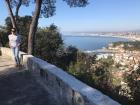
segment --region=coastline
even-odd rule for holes
[[[125,36],[127,35],[114,35],[110,34],[112,35],[106,34],[83,34],[75,35],[77,34],[73,35],[64,35],[62,36],[73,37],[97,37],[95,36],[100,37],[100,36],[103,37],[101,36],[106,37],[111,37],[122,38],[127,39],[131,41],[140,41],[140,35],[134,36],[136,35],[131,36],[133,35]],[[139,37],[138,38],[138,36],[139,36]]]
[[[140,41],[140,37],[132,36],[128,36],[116,35],[100,35],[98,36],[111,37],[122,38],[129,39],[131,41]]]
[[[116,51],[110,50],[106,48],[102,48],[100,49],[89,51],[83,51],[86,53],[94,53],[98,54],[99,52],[99,54],[104,53],[118,53]]]
[[[130,36],[122,35],[124,36],[120,35],[111,35],[105,34],[101,35],[97,34],[81,34],[75,35],[77,34],[73,35],[62,35],[65,37],[109,37],[118,38],[127,39],[129,41],[140,41],[140,38],[138,38],[134,36]],[[96,54],[94,53],[99,54],[105,54],[110,53],[108,54],[112,53],[116,53],[116,51],[113,51],[106,48],[108,47],[101,47],[103,48],[99,48],[94,50],[81,50],[82,52],[89,53],[89,54],[93,53]],[[108,45],[110,44],[112,43],[108,43]]]

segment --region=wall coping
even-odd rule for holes
[[[64,84],[71,88],[73,91],[78,92],[84,101],[86,100],[86,102],[84,103],[88,103],[90,104],[72,104],[75,105],[120,105],[119,103],[113,100],[109,97],[105,95],[96,89],[93,88],[78,80],[74,77],[70,75],[66,72],[59,68],[53,65],[48,63],[45,61],[35,57],[31,55],[27,55],[26,53],[22,52],[20,52],[20,53],[22,60],[23,64],[31,71],[32,71],[32,73],[39,76],[39,78],[43,78],[40,75],[40,71],[37,70],[43,70],[45,72],[54,76],[60,80],[62,84]],[[7,55],[11,57],[10,49],[8,48],[1,47],[1,50],[2,54]],[[47,76],[46,78],[48,78]],[[50,78],[52,78],[51,76]]]

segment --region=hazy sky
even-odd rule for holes
[[[39,26],[47,26],[53,23],[58,26],[61,32],[66,32],[85,31],[120,31],[135,30],[140,29],[140,0],[89,0],[90,4],[83,8],[71,8],[62,0],[55,0],[57,1],[56,6],[56,15],[52,16],[54,17],[46,18],[40,18],[39,21]],[[4,24],[4,19],[8,16],[7,9],[5,6],[4,2],[3,1],[5,0],[0,0],[0,25]],[[22,16],[32,14],[33,6],[33,4],[30,8],[22,7],[20,10],[20,16]]]

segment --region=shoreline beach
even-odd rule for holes
[[[76,37],[97,37],[95,36],[100,37],[100,36],[103,37],[101,36],[106,37],[111,37],[122,38],[129,39],[131,41],[140,41],[140,35],[118,35],[114,34],[116,35],[110,34],[112,35],[106,34],[102,35],[104,34],[77,34],[79,35],[73,34],[75,35],[64,35],[62,36]]]

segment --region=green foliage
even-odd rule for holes
[[[35,55],[45,60],[46,60],[51,63],[55,62],[56,57],[57,53],[56,53],[58,48],[63,44],[63,39],[62,41],[61,35],[58,30],[57,28],[58,27],[52,24],[50,27],[47,27],[43,29],[44,28],[39,28],[36,34],[35,43]]]
[[[11,21],[9,17],[8,16],[5,20],[5,25],[7,26],[1,26],[0,29],[0,40],[3,46],[5,47],[9,47],[8,40],[8,36],[10,32],[12,26]]]
[[[111,87],[112,83],[112,77],[111,70],[112,66],[114,63],[114,62],[111,57],[107,57],[109,58],[102,58],[94,65],[92,66],[95,66],[95,70],[94,71],[93,76],[95,80],[95,84],[97,84],[97,86],[102,87],[104,89],[107,87],[105,86],[110,87]]]
[[[5,20],[5,25],[7,33],[11,34],[9,33],[11,33],[12,23],[10,17],[7,17]]]
[[[41,11],[41,15],[45,17],[46,18],[50,17],[54,15],[56,10],[56,5],[55,7],[56,0],[42,0],[42,6]]]
[[[126,100],[125,97],[120,97],[118,91],[119,93],[120,85],[115,86],[113,83],[112,69],[114,62],[112,58],[113,57],[103,58],[99,60],[96,60],[96,55],[94,55],[92,56],[84,53],[78,52],[77,55],[77,59],[75,63],[72,63],[70,64],[68,72],[73,75],[80,80],[89,85],[97,89],[98,89],[104,93],[110,96],[120,102],[122,102],[121,99]]]
[[[107,86],[111,85],[109,84],[111,80],[111,74],[109,70],[110,65],[112,65],[112,61],[113,62],[111,58],[105,59],[100,60],[100,63],[96,61],[96,55],[91,56],[89,55],[84,53],[78,52],[77,61],[78,62],[74,62],[76,63],[70,65],[69,68],[69,73],[73,74],[74,75],[78,78],[83,81],[86,81],[86,83],[92,86],[99,86],[103,88],[105,87],[103,86],[109,85]]]
[[[92,57],[88,57],[90,56],[86,54],[81,52],[77,52],[77,58],[76,62],[70,64],[68,71],[68,72],[76,77],[82,81],[88,84],[88,85],[92,85],[93,83],[92,77],[92,73],[90,73],[90,67],[93,62],[95,62],[95,59],[92,59]]]
[[[8,36],[7,32],[6,27],[2,27],[1,25],[0,32],[0,43],[3,45],[1,46],[8,47]]]
[[[120,45],[124,45],[124,47],[122,47],[126,50],[132,51],[137,50],[135,51],[140,51],[140,41],[130,41],[128,42],[115,42],[113,43],[113,47],[119,46]]]
[[[22,51],[27,52],[28,40],[28,35],[30,26],[32,19],[32,17],[30,16],[26,16],[22,17],[19,17],[17,22],[18,28],[18,33],[22,36],[22,40],[21,49]]]
[[[41,15],[47,18],[52,16],[55,15],[56,8],[55,3],[56,5],[56,0],[42,0],[42,6],[41,11]],[[88,4],[88,0],[62,0],[64,1],[71,7],[84,7]]]
[[[73,61],[74,63],[76,61],[78,49],[72,46],[68,46],[66,50],[66,52],[68,56],[69,61]]]
[[[91,57],[91,56],[81,52],[77,52],[76,61],[75,59],[76,62],[70,64],[69,69],[69,71],[70,73],[76,75],[74,74],[83,73],[87,73],[89,70],[92,63],[95,62],[95,58],[97,57],[93,58],[95,57]]]
[[[55,62],[52,62],[59,67],[63,68],[63,70],[68,71],[69,66],[70,64],[74,64],[76,61],[78,49],[72,46],[64,47],[65,46],[61,46],[57,49]]]
[[[132,96],[131,100],[132,99],[131,103],[134,105],[139,105],[140,95],[140,65],[139,67],[136,71],[132,71],[132,73],[130,74],[126,73],[124,77],[125,81],[127,82],[129,87],[130,87],[131,93],[131,98]]]
[[[47,27],[43,29],[41,28],[39,28],[36,35],[35,46],[35,56],[36,56],[47,61],[56,65],[64,69],[64,70],[68,70],[68,68],[71,62],[73,63],[75,62],[77,57],[77,53],[78,49],[72,46],[68,46],[66,49],[63,45],[63,41],[61,37],[61,35],[58,30],[57,28],[58,27],[53,24],[49,27]]]
[[[11,7],[13,8],[18,5],[20,5],[20,1],[21,3],[21,5],[28,6],[29,6],[29,4],[30,0],[10,0]]]
[[[62,1],[66,1],[67,4],[71,7],[83,7],[87,5],[89,0],[64,0]]]
[[[99,59],[99,62],[103,64],[104,66],[108,68],[114,64],[114,61],[110,55],[108,58],[103,58]]]
[[[112,43],[113,45],[113,47],[119,46],[123,44],[125,42],[118,41],[120,42],[116,42]]]

